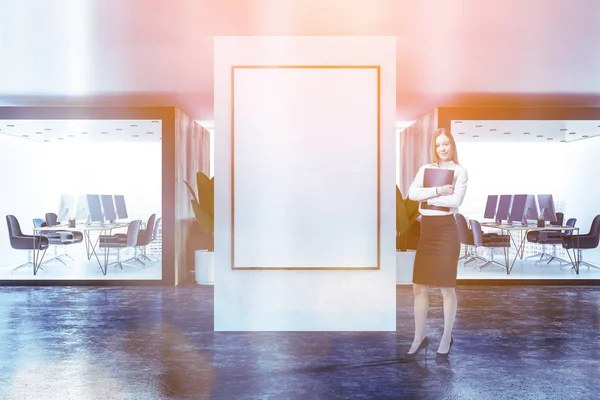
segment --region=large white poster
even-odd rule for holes
[[[360,66],[303,66],[246,68],[233,66],[233,210],[233,268],[378,268],[378,209],[379,68]]]

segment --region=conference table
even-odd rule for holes
[[[93,257],[95,257],[104,275],[106,275],[106,265],[101,262],[96,251],[99,243],[100,237],[106,235],[112,235],[112,230],[126,228],[130,225],[127,223],[113,223],[111,224],[79,224],[74,227],[71,227],[67,225],[57,225],[49,227],[34,227],[33,231],[35,235],[42,235],[46,232],[57,232],[55,231],[69,232],[78,231],[83,233],[86,249],[87,259],[89,260]]]
[[[572,267],[578,275],[579,273],[579,253],[577,249],[579,246],[579,228],[577,227],[554,225],[547,225],[540,227],[536,224],[530,224],[526,225],[520,224],[501,224],[490,222],[482,222],[479,224],[483,227],[500,230],[503,235],[508,234],[511,242],[517,252],[510,262],[510,256],[506,260],[506,270],[508,275],[512,270],[517,258],[523,258],[524,249],[528,232],[550,232],[563,233],[570,232],[575,235],[576,248],[571,249],[573,252],[573,258],[569,253],[569,249],[565,249],[571,261]]]

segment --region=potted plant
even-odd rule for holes
[[[416,244],[418,237],[415,233],[419,227],[417,220],[419,216],[419,203],[408,198],[403,198],[402,193],[396,185],[396,232],[397,230],[396,243],[397,250],[396,257],[396,263],[397,271],[396,283],[405,284],[410,284],[412,280],[412,271],[414,263]]]
[[[396,220],[397,242],[397,250],[403,252],[407,251],[409,242],[409,235],[411,231],[414,231],[416,221],[420,214],[419,211],[419,203],[408,198],[404,199],[398,186],[396,186]]]
[[[195,255],[195,274],[196,282],[200,284],[214,284],[214,177],[210,178],[202,172],[197,172],[196,177],[197,194],[188,182],[184,181],[192,197],[190,201],[194,212],[196,222],[207,239],[206,249],[196,250]]]

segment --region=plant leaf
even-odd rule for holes
[[[194,211],[196,219],[200,226],[204,234],[211,237],[212,233],[214,229],[214,221],[212,217],[202,209],[198,203],[192,199],[191,201],[192,207]]]
[[[193,199],[194,200],[197,202],[198,200],[194,191],[190,184],[184,180],[183,180],[189,191],[190,192]]]
[[[212,181],[203,172],[198,172],[197,175],[198,199],[198,202],[202,210],[204,210],[211,219],[213,218],[214,202],[214,190]]]

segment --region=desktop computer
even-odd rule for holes
[[[77,212],[76,207],[76,196],[69,194],[62,194],[61,196],[59,205],[57,213],[57,222],[62,223],[67,222],[71,218],[75,217]]]
[[[497,212],[496,213],[496,223],[500,224],[504,221],[508,221],[509,212],[511,207],[512,199],[512,195],[500,195]]]
[[[86,196],[89,209],[89,217],[87,223],[90,224],[96,222],[103,224],[104,222],[104,217],[102,209],[100,196],[96,194],[87,194]]]
[[[527,198],[525,208],[525,218],[529,221],[537,222],[539,215],[538,209],[535,197],[535,195],[527,195]]]
[[[124,195],[114,195],[114,201],[116,208],[117,219],[122,220],[126,220],[128,217],[127,209],[126,207]]]
[[[115,223],[117,219],[117,214],[115,209],[115,205],[113,201],[113,195],[101,195],[101,200],[103,212],[104,219],[111,223]]]
[[[486,206],[484,213],[484,219],[493,220],[495,219],[498,201],[498,195],[488,195],[487,199]]]
[[[528,195],[524,194],[515,194],[513,198],[508,219],[508,223],[513,224],[518,224],[527,225],[527,220],[525,214],[525,209]]]
[[[538,198],[538,204],[540,212],[540,216],[546,221],[551,222],[557,222],[557,219],[555,211],[555,207],[552,194],[542,194],[537,196]]]

